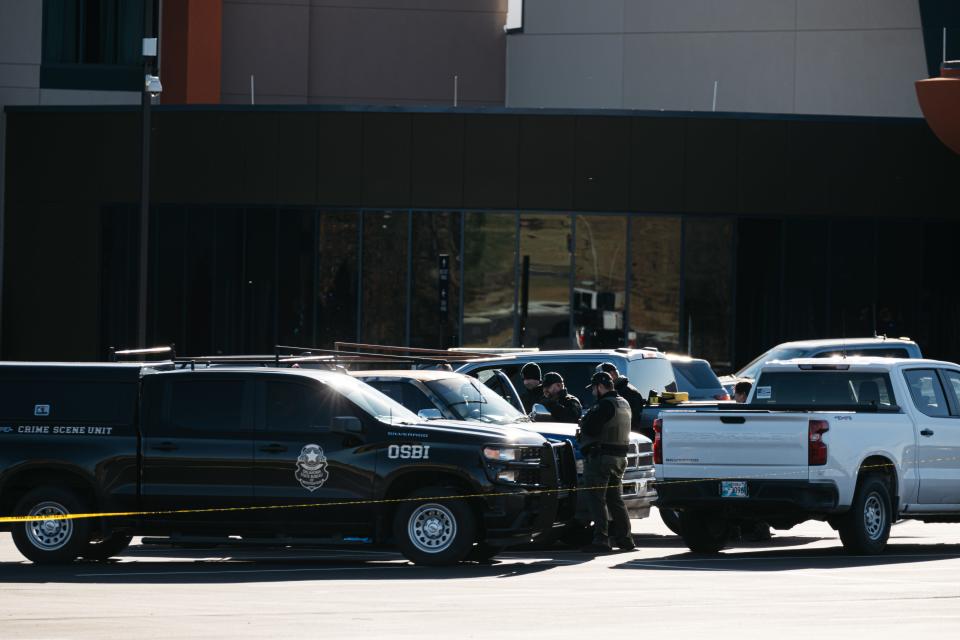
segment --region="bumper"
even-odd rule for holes
[[[650,508],[657,496],[657,492],[654,486],[655,482],[653,469],[628,471],[624,476],[622,486],[623,499],[628,512],[632,519],[641,519],[649,516]]]
[[[720,511],[733,516],[741,515],[745,517],[829,513],[837,511],[838,493],[836,486],[831,483],[814,483],[802,481],[758,480],[746,480],[748,498],[724,498],[720,496],[720,481],[716,479],[685,479],[674,483],[668,480],[655,484],[658,496],[655,506],[672,509],[690,509]]]
[[[576,473],[572,446],[567,442],[544,445],[544,453],[541,457],[540,482],[538,486],[509,492],[498,491],[496,495],[488,499],[483,518],[485,542],[495,546],[509,546],[523,544],[550,535],[554,529],[563,528],[575,515],[575,481]]]

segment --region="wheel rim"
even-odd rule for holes
[[[878,540],[882,535],[884,531],[886,523],[886,509],[883,501],[879,495],[875,493],[871,493],[867,498],[864,505],[864,525],[865,531],[869,539],[874,540]]]
[[[33,546],[44,551],[55,551],[66,545],[72,537],[74,528],[72,520],[60,519],[30,521],[26,525],[26,534],[28,539]],[[32,517],[41,516],[61,516],[68,515],[69,511],[62,505],[51,501],[47,501],[34,506],[28,515]]]
[[[446,506],[435,503],[431,503],[418,506],[411,515],[408,522],[408,535],[410,540],[417,549],[423,552],[433,554],[443,552],[451,546],[457,534],[457,524],[455,516]]]

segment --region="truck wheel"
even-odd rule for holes
[[[17,523],[12,527],[12,537],[17,548],[27,559],[37,564],[51,564],[72,562],[80,555],[88,543],[90,532],[90,519],[58,520],[52,519]],[[86,512],[86,504],[71,490],[54,487],[41,487],[28,492],[18,503],[13,512],[17,515],[29,516],[64,515]]]
[[[858,484],[850,510],[839,519],[838,530],[844,548],[850,553],[866,555],[876,554],[883,551],[888,540],[892,521],[892,511],[889,487],[883,477],[877,474],[866,474]]]
[[[693,511],[681,511],[679,520],[681,536],[688,548],[695,553],[708,554],[715,554],[725,547],[730,534],[730,527],[728,522],[720,517]]]
[[[398,508],[394,518],[394,538],[399,549],[405,557],[416,564],[438,566],[455,564],[464,560],[471,551],[476,538],[476,517],[468,502],[460,499],[432,500],[433,496],[450,496],[452,490],[432,487],[415,491],[408,497],[421,499],[404,503]]]
[[[80,555],[83,559],[98,561],[103,561],[108,559],[113,556],[117,555],[129,546],[133,536],[124,534],[112,533],[103,539],[96,542],[90,541]]]
[[[672,509],[659,508],[658,510],[660,514],[661,519],[668,529],[676,535],[681,535],[680,524],[680,512]]]

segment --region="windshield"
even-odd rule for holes
[[[809,349],[777,347],[766,352],[748,364],[735,374],[735,377],[744,378],[756,379],[762,365],[773,360],[787,360],[806,356],[809,352]]]
[[[714,390],[721,388],[721,384],[707,362],[702,360],[693,360],[689,361],[672,361],[672,365],[675,371],[679,371],[691,384],[693,388]]]
[[[362,410],[384,422],[395,424],[417,424],[421,422],[420,418],[400,404],[365,383],[345,375],[336,375],[325,379],[324,381]]]
[[[427,387],[434,393],[439,396],[452,413],[459,419],[484,422],[490,424],[505,425],[529,420],[528,418],[484,384],[464,376],[459,376],[426,382]]]

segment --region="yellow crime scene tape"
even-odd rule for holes
[[[425,501],[424,496],[403,498],[337,501],[275,505],[261,505],[181,509],[106,512],[63,514],[11,516],[0,516],[0,523],[19,523],[56,520],[72,520],[97,518],[142,517],[195,514],[226,513],[291,509],[321,508],[326,507],[383,505]],[[654,479],[648,479],[656,487],[662,486],[733,480],[758,480],[793,474],[792,471],[749,476],[739,476],[658,481]],[[523,491],[523,495],[544,495],[609,489],[608,485],[549,489],[531,489]],[[517,495],[516,490],[490,493],[458,494],[426,498],[430,500],[459,500]],[[892,467],[891,463],[862,466],[861,469],[874,469]],[[925,461],[926,464],[953,460],[958,458],[943,458]]]

